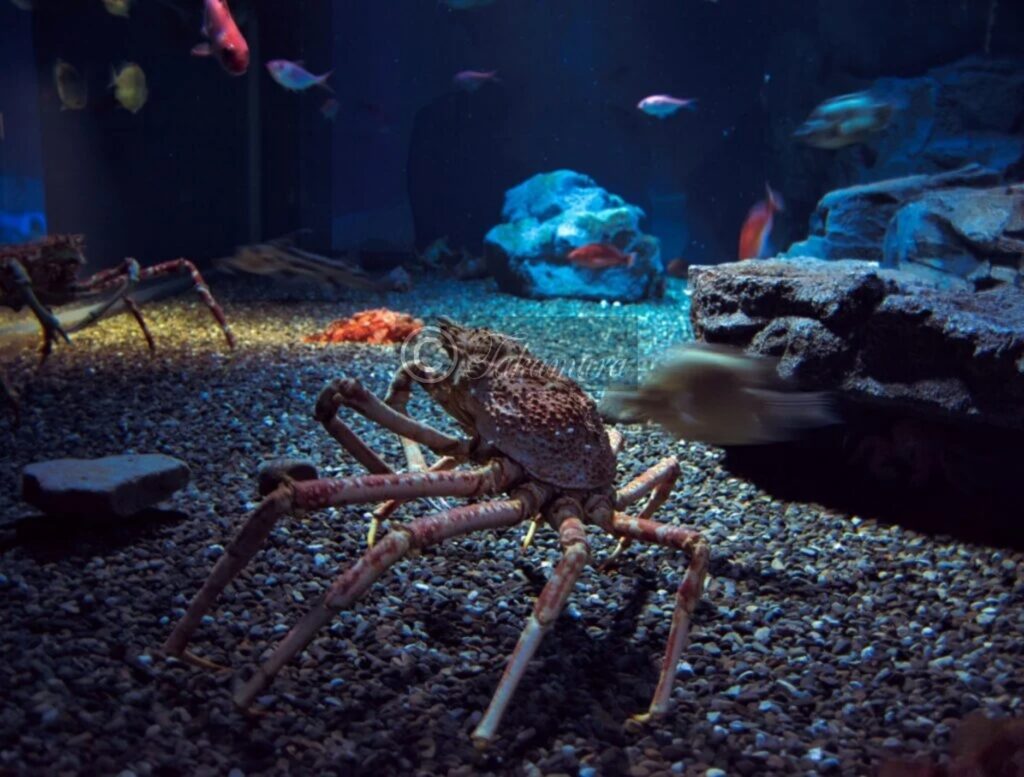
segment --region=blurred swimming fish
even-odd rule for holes
[[[238,27],[231,13],[226,0],[204,0],[203,25],[200,32],[208,41],[197,44],[191,51],[193,56],[211,56],[217,59],[225,71],[232,75],[239,76],[246,73],[250,62],[250,53],[248,44]]]
[[[651,95],[643,99],[638,103],[637,108],[647,114],[663,119],[674,114],[683,108],[696,110],[697,99],[692,98],[684,99],[666,95]]]
[[[485,71],[465,70],[457,73],[453,78],[453,82],[457,87],[469,92],[474,92],[487,83],[499,83],[497,76],[497,71]]]
[[[58,58],[53,69],[54,84],[61,103],[61,110],[81,110],[85,108],[87,103],[87,85],[81,73],[72,65]]]
[[[114,90],[115,99],[127,110],[134,114],[138,112],[146,103],[148,99],[148,89],[145,73],[137,63],[127,63],[122,65],[120,69],[113,72],[111,86]]]
[[[22,10],[28,11],[32,11],[34,7],[34,0],[11,0],[13,5],[18,8]]]
[[[572,264],[589,269],[604,269],[619,266],[632,267],[637,257],[635,253],[625,253],[613,245],[602,243],[592,243],[572,250],[567,256],[567,260]]]
[[[333,70],[319,76],[312,74],[303,67],[301,62],[294,62],[286,60],[272,60],[266,64],[267,69],[274,80],[289,91],[303,91],[317,85],[333,93],[333,89],[326,83]]]
[[[629,423],[651,421],[678,438],[720,446],[762,444],[790,440],[803,430],[839,423],[828,394],[795,391],[776,374],[776,359],[747,355],[739,348],[701,343],[691,343],[673,348],[637,389],[608,389],[599,409],[606,418]]]
[[[828,99],[815,108],[807,119],[794,133],[794,137],[804,143],[813,147],[832,150],[867,141],[871,135],[884,130],[888,125],[895,111],[894,105],[875,97],[868,92],[857,92]]]
[[[108,13],[116,17],[128,18],[130,15],[132,0],[103,0],[103,4]]]
[[[757,203],[751,208],[741,229],[739,241],[738,256],[739,260],[760,258],[764,255],[773,226],[775,213],[784,211],[784,202],[781,196],[766,183],[766,199]]]
[[[321,105],[320,112],[326,120],[333,122],[335,120],[340,109],[340,102],[333,97],[329,98]]]

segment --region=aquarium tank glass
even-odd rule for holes
[[[0,0],[0,689],[0,774],[222,775],[303,774],[372,775],[996,775],[1024,774],[1024,549],[1018,484],[1024,440],[1024,5],[1018,0]]]

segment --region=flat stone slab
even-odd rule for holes
[[[33,463],[25,467],[22,476],[22,499],[50,515],[88,519],[131,516],[168,498],[187,484],[191,474],[188,465],[174,457],[158,454],[127,454],[94,459],[59,459]]]

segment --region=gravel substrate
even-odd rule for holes
[[[477,754],[469,740],[540,588],[559,556],[553,533],[546,529],[526,555],[517,550],[523,532],[483,533],[451,542],[397,565],[355,609],[344,613],[273,684],[258,717],[244,718],[231,708],[232,674],[205,672],[160,658],[156,650],[254,501],[259,462],[277,456],[308,456],[327,476],[359,472],[311,418],[314,400],[326,381],[346,373],[383,392],[398,359],[395,349],[302,344],[301,338],[342,315],[383,304],[428,319],[435,314],[516,331],[548,358],[611,357],[639,362],[689,333],[680,289],[665,303],[622,307],[573,302],[529,302],[497,294],[487,283],[420,284],[413,293],[359,298],[262,300],[271,286],[213,282],[241,345],[230,353],[206,311],[189,295],[146,307],[159,350],[151,359],[132,320],[122,315],[80,334],[33,375],[31,344],[3,350],[0,360],[24,395],[24,424],[14,432],[0,425],[0,647],[0,773],[210,775],[274,773],[401,774],[872,774],[885,758],[945,751],[954,723],[978,706],[999,716],[1020,714],[1024,670],[1022,554],[921,534],[810,504],[783,502],[723,470],[721,450],[670,441],[654,430],[628,426],[619,475],[622,482],[671,452],[681,459],[684,476],[660,518],[701,528],[712,545],[711,583],[694,619],[693,641],[680,666],[671,715],[654,725],[636,729],[622,723],[650,701],[684,560],[664,549],[634,546],[618,573],[585,572],[566,612],[541,646],[490,751]],[[286,519],[244,574],[227,591],[192,645],[197,652],[246,673],[365,545],[363,508]],[[194,481],[162,510],[108,528],[48,523],[18,501],[18,475],[24,464],[43,458],[101,456],[131,451],[169,453],[189,463]],[[390,437],[356,424],[397,466],[401,449]],[[412,412],[443,426],[441,412],[420,397]],[[594,532],[593,547],[599,559],[611,544]]]

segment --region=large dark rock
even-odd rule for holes
[[[491,229],[485,237],[484,256],[501,289],[514,294],[538,298],[563,297],[635,301],[660,294],[663,287],[659,240],[640,231],[639,224],[645,212],[600,187],[587,176],[565,169],[535,176],[507,192],[502,213],[506,222]],[[608,243],[637,256],[632,265],[598,269],[588,269],[569,264],[565,258],[572,249],[592,243]]]
[[[191,472],[185,463],[172,457],[158,454],[130,454],[93,459],[60,459],[34,463],[24,467],[22,479],[22,498],[47,514],[67,518],[100,519],[131,516],[168,498],[188,483]]]
[[[980,292],[944,289],[902,271],[882,269],[870,262],[803,260],[735,263],[691,268],[692,320],[698,339],[744,347],[751,351],[780,358],[780,374],[797,379],[807,388],[832,390],[849,400],[898,411],[906,415],[936,419],[972,426],[1024,430],[1024,292],[1008,284]]]

